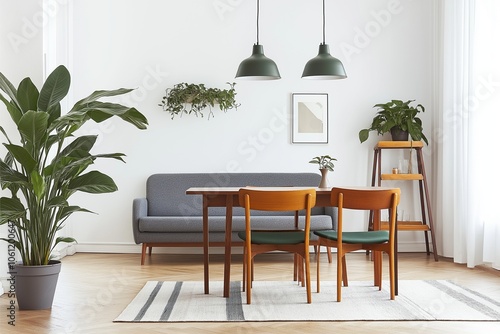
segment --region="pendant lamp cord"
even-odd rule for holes
[[[325,0],[323,0],[323,46],[325,43]]]
[[[260,0],[257,0],[257,22],[256,26],[257,38],[257,45],[259,45],[259,18]]]

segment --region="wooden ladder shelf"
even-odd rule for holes
[[[420,198],[422,221],[397,221],[397,227],[398,231],[423,231],[425,236],[426,248],[427,255],[430,255],[429,234],[430,232],[432,247],[432,251],[435,261],[438,261],[437,250],[436,245],[432,212],[430,203],[428,186],[426,176],[422,152],[423,144],[421,141],[379,141],[374,150],[374,155],[372,177],[372,186],[381,186],[383,181],[392,181],[396,180],[403,181],[418,181]],[[382,149],[413,149],[416,151],[417,167],[417,174],[381,174]],[[381,228],[385,229],[389,228],[387,222],[382,222]],[[372,217],[370,217],[370,222],[372,221]]]

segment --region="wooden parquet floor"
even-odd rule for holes
[[[153,254],[142,267],[139,254],[100,254],[78,253],[64,259],[52,310],[32,311],[16,311],[16,327],[7,324],[7,308],[10,301],[5,293],[0,299],[0,334],[13,333],[53,334],[64,333],[177,333],[229,333],[236,334],[259,333],[287,334],[298,333],[417,333],[500,333],[500,323],[452,321],[440,322],[308,322],[292,323],[288,322],[230,323],[112,323],[113,319],[118,315],[148,280],[203,280],[203,264],[201,255]],[[470,269],[442,257],[438,263],[423,253],[400,254],[400,279],[448,279],[493,297],[500,297],[500,272],[486,267]],[[256,280],[289,280],[292,274],[291,256],[287,254],[261,255],[256,261]],[[349,280],[372,280],[372,263],[364,253],[347,254]],[[223,280],[223,259],[221,255],[211,255],[210,275],[212,280]],[[336,264],[327,264],[326,255],[322,254],[322,280],[335,280]],[[241,255],[233,255],[232,279],[241,280]],[[312,279],[315,280],[315,264],[312,260]]]

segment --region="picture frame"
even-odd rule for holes
[[[328,143],[329,132],[328,117],[328,93],[292,93],[292,143]]]

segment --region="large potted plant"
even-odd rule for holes
[[[0,197],[0,225],[8,224],[10,233],[14,234],[15,238],[3,239],[16,247],[22,262],[9,266],[15,282],[16,294],[20,309],[42,309],[51,307],[61,263],[50,258],[56,244],[74,242],[74,238],[57,235],[65,222],[74,212],[91,212],[68,201],[75,192],[98,193],[107,193],[117,191],[117,186],[111,177],[97,170],[87,171],[97,158],[108,158],[123,161],[123,153],[94,154],[90,152],[97,139],[97,135],[78,135],[77,131],[89,120],[101,122],[115,116],[141,129],[145,129],[147,125],[147,118],[134,108],[114,103],[98,101],[104,97],[110,97],[128,93],[130,89],[105,90],[97,91],[79,101],[66,113],[61,112],[61,101],[68,93],[70,86],[70,74],[64,66],[58,66],[47,78],[39,91],[30,78],[24,78],[16,89],[4,75],[0,73],[0,97],[17,129],[16,133],[10,134],[0,125],[0,130],[8,141],[3,144],[7,151],[6,157],[0,159],[0,185],[10,196]],[[42,272],[29,276],[33,270]],[[35,285],[39,282],[46,285],[41,287]]]
[[[382,104],[377,104],[373,106],[379,110],[373,119],[370,128],[360,130],[359,135],[359,140],[362,143],[368,139],[370,131],[377,131],[378,135],[390,132],[393,140],[408,140],[408,135],[415,141],[423,140],[428,145],[428,141],[423,132],[422,121],[417,115],[417,114],[426,110],[420,103],[415,107],[409,105],[415,100],[409,100],[405,102],[401,100],[390,100],[392,101]]]

